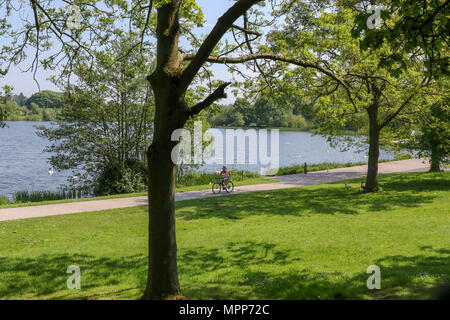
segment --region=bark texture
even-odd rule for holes
[[[171,158],[171,152],[176,143],[170,140],[173,131],[184,126],[187,119],[185,113],[184,92],[179,90],[179,61],[178,56],[179,22],[179,11],[180,1],[172,1],[171,3],[158,9],[157,32],[157,68],[148,78],[155,95],[155,109],[154,134],[152,143],[148,150],[149,188],[148,192],[149,200],[149,263],[147,283],[143,299],[161,299],[180,294],[177,270],[177,250],[175,226],[175,184],[176,168]]]
[[[369,149],[368,164],[368,168],[365,186],[364,191],[366,193],[375,192],[379,192],[378,177],[378,171],[379,149],[379,143],[380,127],[378,124],[378,104],[376,100],[367,110],[369,118]]]
[[[438,146],[436,145],[432,145],[431,148],[430,167],[430,172],[439,172],[441,171],[440,166],[441,159],[441,155],[438,149]]]
[[[225,83],[220,86],[209,96],[205,100],[190,108],[186,104],[185,99],[186,91],[220,39],[239,17],[260,0],[241,0],[237,2],[221,17],[188,66],[184,69],[180,67],[183,60],[179,50],[179,36],[180,32],[179,15],[181,0],[173,0],[157,9],[157,60],[156,69],[148,78],[154,92],[155,104],[154,134],[152,143],[148,150],[149,188],[148,192],[149,198],[149,264],[147,282],[143,299],[162,299],[180,294],[180,290],[177,271],[177,256],[175,208],[176,167],[171,157],[173,149],[178,142],[171,140],[172,133],[177,129],[183,128],[190,117],[194,117],[217,100],[226,97],[225,90],[230,83]]]

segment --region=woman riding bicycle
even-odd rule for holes
[[[230,173],[227,169],[226,166],[223,166],[222,170],[219,174],[218,178],[221,177],[221,182],[223,186],[226,186],[228,183],[230,179]]]
[[[232,193],[234,189],[234,185],[231,179],[230,171],[227,170],[226,166],[223,166],[222,171],[218,172],[217,181],[212,186],[212,190],[214,194],[220,193],[222,189],[228,193]]]

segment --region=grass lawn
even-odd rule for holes
[[[113,195],[105,196],[101,196],[88,198],[76,199],[58,200],[37,202],[17,203],[0,205],[0,209],[22,207],[33,206],[37,206],[50,204],[67,203],[84,201],[101,200],[123,198],[136,197],[143,196],[147,196],[147,192],[138,192],[140,193],[122,194]],[[278,182],[276,180],[272,180],[266,179],[262,177],[256,178],[249,178],[242,181],[237,181],[233,182],[235,186],[241,186],[259,184],[274,183]],[[176,192],[183,192],[204,190],[211,189],[212,185],[208,184],[202,185],[197,185],[185,187],[177,187]]]
[[[358,193],[359,180],[354,180],[348,190],[342,182],[330,184],[177,202],[177,233],[179,252],[179,275],[182,293],[188,299],[390,299],[405,298],[412,299],[433,297],[433,286],[450,280],[450,174],[446,173],[386,174],[380,177],[383,193],[366,195]],[[4,222],[0,222],[0,299],[137,299],[143,291],[146,276],[147,220],[146,207],[133,208]],[[69,265],[80,265],[82,290],[66,290],[66,281],[69,275],[65,273]],[[366,268],[371,265],[378,265],[381,269],[381,290],[368,290]]]

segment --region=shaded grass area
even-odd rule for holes
[[[358,194],[359,180],[350,181],[350,189],[344,188],[344,182],[330,184],[177,202],[177,228],[180,284],[183,296],[193,299],[411,299],[435,297],[433,289],[436,285],[450,280],[450,175],[446,172],[383,175],[379,178],[384,191],[379,194]],[[0,298],[53,299],[135,299],[140,297],[144,288],[146,275],[147,219],[146,206],[116,210],[4,222],[0,222]],[[82,273],[81,290],[66,290],[66,281],[69,275],[64,273],[69,265],[79,265]],[[377,265],[381,267],[382,290],[367,290],[367,267],[371,265]]]

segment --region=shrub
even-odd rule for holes
[[[114,165],[106,168],[101,172],[94,185],[94,195],[102,195],[121,194],[145,191],[147,187],[147,174],[148,170],[145,161],[141,160],[127,160],[124,166]]]
[[[183,175],[177,179],[177,185],[180,186],[189,187],[187,186],[202,185],[208,184],[211,182],[215,182],[218,174],[216,173],[194,172],[190,172],[190,173]],[[236,182],[241,181],[248,179],[262,177],[256,173],[237,170],[230,170],[231,180]]]
[[[394,160],[405,160],[412,159],[415,157],[409,153],[399,153],[394,156]]]
[[[0,195],[0,205],[5,205],[9,203],[9,202],[5,196]]]
[[[310,128],[310,126],[308,122],[302,115],[298,114],[299,115],[291,115],[291,116],[288,123],[289,123],[289,127],[294,128],[303,129],[301,130],[306,130]]]

